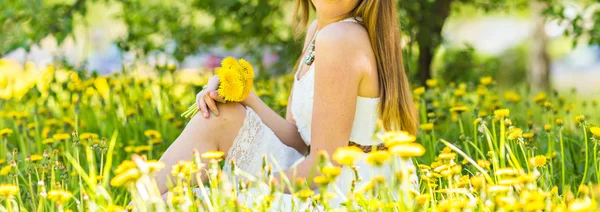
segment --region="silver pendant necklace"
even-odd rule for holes
[[[311,66],[314,61],[315,57],[314,52],[315,48],[315,44],[314,41],[310,43],[308,50],[307,55],[304,61],[305,64]]]
[[[308,51],[306,56],[304,60],[304,63],[309,66],[312,65],[315,59],[315,44],[316,36],[318,32],[317,30],[315,33],[315,34],[312,39],[311,42],[308,47],[307,51]]]

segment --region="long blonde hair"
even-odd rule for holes
[[[379,114],[386,130],[403,130],[415,135],[417,134],[418,117],[414,105],[410,88],[403,65],[400,38],[400,30],[396,14],[396,5],[395,0],[363,0],[350,12],[352,17],[361,17],[367,30],[376,60],[380,90],[380,97]],[[295,30],[306,27],[309,17],[310,7],[315,8],[309,0],[296,0],[296,8],[293,16],[295,20],[293,24]]]

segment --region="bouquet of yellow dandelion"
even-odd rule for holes
[[[215,68],[215,73],[219,78],[220,82],[218,90],[218,94],[226,101],[235,102],[242,102],[247,98],[251,91],[253,83],[254,71],[250,63],[243,59],[236,60],[234,57],[227,57],[221,61],[221,67]],[[187,118],[191,118],[199,111],[195,102],[181,116]]]

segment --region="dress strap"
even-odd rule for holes
[[[348,22],[361,23],[361,25],[363,21],[361,17],[351,17],[340,21],[338,22]]]

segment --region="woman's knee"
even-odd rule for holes
[[[246,111],[244,106],[238,103],[224,103],[217,106],[219,111],[218,115],[211,114],[207,119],[201,115],[197,115],[192,118],[188,124],[186,128],[196,132],[193,134],[198,134],[202,135],[204,141],[208,141],[223,138],[228,136],[224,134],[230,134],[234,131],[237,132],[239,128],[243,125],[244,120]]]
[[[217,106],[219,111],[218,115],[211,114],[210,118],[206,118],[199,116],[200,119],[203,119],[200,124],[202,127],[201,133],[206,135],[210,141],[216,142],[219,147],[225,146],[229,146],[228,144],[232,143],[239,131],[242,127],[246,116],[246,108],[242,105],[238,103],[224,103]],[[222,147],[218,149],[223,150]]]
[[[238,122],[241,120],[243,121],[245,117],[246,113],[246,108],[242,104],[233,102],[229,102],[227,103],[218,104],[217,106],[218,110],[218,112],[217,116],[210,116],[212,117],[220,120],[225,122],[229,121]]]

